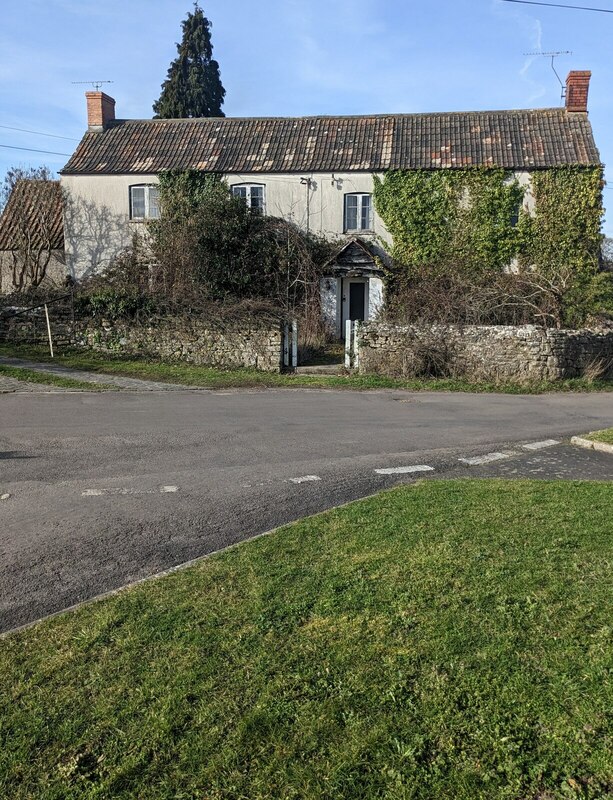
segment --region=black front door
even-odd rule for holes
[[[356,320],[363,321],[365,317],[364,311],[365,309],[365,288],[366,284],[363,282],[351,282],[349,285],[349,319],[356,322]]]

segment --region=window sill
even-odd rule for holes
[[[349,235],[374,235],[375,231],[372,229],[348,229],[344,231],[344,234]]]

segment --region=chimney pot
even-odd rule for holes
[[[103,131],[115,118],[115,100],[111,97],[103,92],[99,91],[89,91],[85,93],[87,104],[88,130],[93,131]]]
[[[588,98],[591,75],[591,71],[571,71],[567,77],[566,86],[566,112],[572,112],[587,113],[588,109]]]

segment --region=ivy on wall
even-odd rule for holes
[[[589,313],[605,310],[612,292],[611,281],[598,274],[601,243],[602,196],[603,176],[601,167],[566,166],[531,172],[531,190],[535,208],[529,213],[524,206],[525,190],[512,173],[499,169],[392,171],[374,179],[375,206],[392,238],[391,252],[393,264],[389,271],[389,286],[392,291],[418,273],[436,275],[452,274],[479,283],[487,283],[513,264],[519,267],[527,282],[533,281],[535,291],[543,293],[558,307],[553,314],[556,324],[580,324]]]
[[[467,272],[479,274],[501,269],[517,255],[522,230],[517,223],[525,191],[512,175],[500,169],[473,169],[475,170],[390,171],[382,178],[374,177],[375,206],[393,239],[391,251],[395,263],[409,267],[429,267],[440,270],[451,263]]]
[[[601,168],[585,168],[568,166],[532,173],[532,191],[535,201],[535,213],[526,222],[522,260],[525,265],[534,265],[545,273],[555,270],[562,264],[573,267],[577,271],[595,272],[598,267],[602,239],[601,232],[603,175]]]
[[[408,267],[435,266],[452,262],[459,267],[487,271],[503,269],[516,257],[525,265],[531,264],[542,270],[554,268],[562,262],[579,269],[597,269],[601,240],[600,229],[602,214],[602,170],[598,167],[565,166],[531,173],[531,185],[536,207],[533,216],[521,209],[525,191],[511,173],[499,169],[390,171],[382,178],[374,177],[375,206],[393,239],[391,254],[397,262]]]

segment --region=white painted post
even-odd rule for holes
[[[297,321],[295,318],[292,322],[292,345],[291,366],[295,369],[298,365],[298,326]]]
[[[52,339],[48,309],[47,304],[44,304],[45,313],[46,317],[46,321],[48,336],[50,350],[50,354],[51,358],[54,358],[53,344]]]
[[[351,320],[346,320],[345,327],[345,369],[351,369],[351,348],[352,328],[352,324]]]
[[[359,320],[354,323],[353,348],[353,368],[357,371],[359,367],[359,337],[361,324]]]

